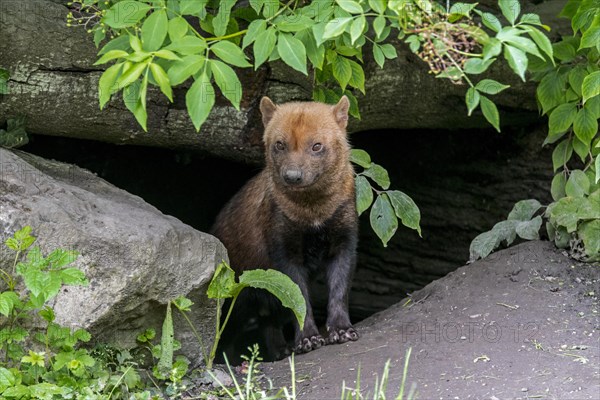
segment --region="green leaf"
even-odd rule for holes
[[[480,96],[478,91],[474,88],[470,87],[467,92],[465,97],[465,101],[468,108],[468,114],[470,117],[472,113],[479,104],[480,100]]]
[[[576,57],[577,49],[579,42],[576,38],[572,37],[563,37],[562,41],[557,42],[553,44],[553,50],[555,58],[559,59],[560,61],[569,62],[573,60]]]
[[[280,21],[276,23],[276,27],[278,31],[285,32],[297,32],[305,30],[313,26],[314,22],[311,18],[304,16],[297,16],[293,18],[284,18]]]
[[[266,21],[262,19],[259,19],[252,21],[248,27],[247,33],[244,36],[242,44],[242,49],[244,49],[254,42],[259,34],[265,32],[267,25]]]
[[[237,75],[233,69],[226,64],[216,60],[211,60],[210,65],[213,76],[223,95],[229,100],[236,110],[240,111],[240,104],[242,93],[242,86]]]
[[[449,14],[449,22],[457,22],[460,18],[464,17],[468,18],[470,17],[470,13],[478,4],[468,4],[459,2],[454,4],[450,7]]]
[[[584,195],[589,195],[590,184],[589,180],[584,172],[580,170],[571,171],[565,187],[565,191],[568,196],[577,198],[578,197],[584,197]]]
[[[168,376],[173,367],[174,337],[174,331],[171,306],[170,300],[167,304],[166,313],[162,328],[161,343],[161,354],[157,366],[158,370],[163,374]]]
[[[564,166],[571,158],[573,151],[572,141],[569,139],[565,139],[560,143],[556,146],[552,154],[553,167],[555,172],[560,168]]]
[[[380,239],[385,247],[398,228],[398,220],[394,210],[386,193],[378,195],[370,213],[370,222],[372,228]]]
[[[151,10],[151,6],[148,4],[140,1],[124,0],[115,4],[108,10],[107,10],[105,15],[102,19],[102,22],[114,29],[122,29],[136,24]]]
[[[20,250],[19,241],[13,238],[9,238],[5,241],[5,245],[10,249],[14,251],[18,251]]]
[[[5,391],[6,389],[11,387],[15,385],[17,381],[15,377],[11,371],[3,367],[0,367],[0,393]]]
[[[365,75],[362,66],[356,62],[352,60],[348,60],[352,71],[351,77],[348,83],[351,86],[360,90],[365,95]]]
[[[112,50],[121,50],[125,51],[130,49],[129,36],[127,35],[121,35],[110,41],[99,51],[98,55],[102,55]]]
[[[379,44],[373,44],[373,52],[374,58],[376,62],[379,66],[382,69],[385,63],[385,56]]]
[[[373,20],[373,28],[375,32],[377,40],[378,39],[379,39],[386,25],[386,20],[385,16],[381,15],[380,15]]]
[[[589,147],[593,138],[598,132],[598,121],[596,117],[589,110],[584,107],[578,111],[573,123],[573,129],[576,135],[581,141],[584,144]]]
[[[543,114],[547,113],[552,109],[560,104],[564,103],[565,83],[564,78],[559,75],[557,71],[552,71],[543,78],[537,88],[536,95],[542,107]]]
[[[537,200],[533,199],[528,199],[517,202],[509,214],[507,220],[527,221],[531,220],[537,211],[541,208],[541,204]]]
[[[186,20],[182,17],[176,17],[168,21],[168,34],[171,41],[172,42],[182,38],[187,35],[188,29],[188,24]]]
[[[582,36],[580,45],[579,49],[594,47],[598,46],[600,42],[600,26],[595,26],[585,31]]]
[[[191,307],[194,303],[189,299],[181,295],[173,301],[173,305],[175,305],[179,310],[187,312],[191,311]]]
[[[370,168],[363,170],[362,174],[370,178],[374,181],[381,187],[385,190],[389,189],[390,183],[389,176],[387,170],[379,165],[374,163],[372,163]]]
[[[499,240],[498,233],[491,230],[492,231],[485,232],[475,237],[470,246],[470,261],[474,261],[480,258],[484,258],[488,256],[499,244]]]
[[[548,37],[543,33],[537,29],[531,26],[523,26],[523,27],[536,44],[548,57],[554,65],[553,49],[552,45]]]
[[[349,13],[354,14],[360,14],[364,11],[360,5],[357,1],[351,0],[336,0],[336,2],[340,7],[341,8]]]
[[[144,50],[152,52],[160,49],[167,35],[168,31],[169,21],[165,9],[152,12],[142,25],[141,38]]]
[[[524,24],[529,24],[534,25],[543,26],[540,19],[539,15],[532,13],[527,13],[522,15],[519,21]]]
[[[213,107],[215,102],[215,92],[210,80],[206,72],[203,72],[195,81],[186,94],[186,103],[188,112],[197,131],[199,131],[202,124],[204,123]]]
[[[154,55],[159,58],[172,61],[180,61],[182,57],[177,56],[176,54],[169,50],[163,49],[160,50],[155,52]]]
[[[277,0],[262,0],[264,4],[263,12],[263,16],[266,18],[273,18],[280,8],[280,2]]]
[[[218,12],[212,21],[214,29],[214,34],[217,36],[223,36],[227,33],[227,28],[230,22],[231,10],[237,1],[228,0],[218,2],[219,6]]]
[[[560,172],[554,176],[551,186],[551,192],[553,200],[556,201],[566,196],[565,187],[566,183],[566,179],[564,173]]]
[[[483,12],[484,13],[480,13],[481,19],[484,25],[488,28],[495,32],[499,32],[502,28],[502,25],[498,19],[494,14]]]
[[[137,82],[127,86],[123,92],[123,97],[126,107],[131,111],[142,128],[147,132],[146,96],[148,81],[148,76],[146,73],[141,83]]]
[[[338,81],[340,85],[343,90],[345,89],[352,77],[352,68],[348,59],[339,55],[335,60],[332,65],[333,74],[334,78]]]
[[[526,240],[539,240],[539,230],[542,224],[542,217],[538,215],[531,220],[527,221],[520,221],[516,226],[515,230],[518,236]]]
[[[495,104],[485,96],[480,96],[480,104],[482,112],[487,121],[500,133],[500,119],[498,110]]]
[[[504,56],[512,70],[525,82],[525,72],[527,69],[528,64],[528,60],[525,52],[515,47],[505,44],[504,49]]]
[[[270,269],[266,270],[255,269],[244,271],[239,278],[239,283],[245,287],[249,287],[261,289],[268,291],[280,300],[283,306],[290,309],[295,315],[301,330],[303,327],[306,314],[306,302],[298,285],[292,281],[292,279],[285,274],[279,271]]]
[[[134,64],[120,76],[117,80],[116,84],[118,88],[124,88],[130,85],[136,81],[146,69],[148,65],[147,61],[142,63]]]
[[[520,13],[520,4],[518,0],[499,0],[498,3],[504,17],[509,21],[511,25],[515,25],[514,24],[517,18]]]
[[[496,37],[506,45],[510,44],[512,46],[525,52],[536,56],[541,60],[546,60],[539,51],[535,43],[531,40],[525,37],[520,36],[523,32],[521,29],[508,27],[502,30]]]
[[[328,22],[325,26],[323,35],[323,39],[331,39],[341,35],[345,30],[348,25],[352,23],[353,19],[352,17],[344,17],[342,18],[335,18]]]
[[[380,46],[382,51],[384,55],[387,59],[393,59],[397,58],[397,53],[396,48],[391,44],[387,43],[385,44]]]
[[[366,19],[364,15],[356,18],[352,23],[350,29],[351,39],[351,43],[354,44],[359,37],[361,37],[366,26]]]
[[[275,48],[277,40],[276,31],[272,28],[270,28],[265,31],[259,34],[256,39],[253,47],[255,59],[255,70],[266,61],[270,56]]]
[[[67,268],[60,271],[60,275],[63,283],[66,285],[87,285],[88,281],[85,276],[84,272],[76,268]]]
[[[576,103],[565,103],[567,104],[562,104],[557,107],[550,113],[549,118],[549,135],[554,135],[565,132],[568,130],[573,123],[577,115],[577,107]]]
[[[57,249],[48,255],[47,260],[50,264],[50,269],[60,269],[76,261],[79,255],[79,253],[75,251],[69,251],[61,249]]]
[[[235,273],[226,262],[222,261],[217,267],[212,279],[207,290],[207,297],[215,299],[226,299],[237,295],[241,289],[235,279]]]
[[[590,98],[600,95],[600,71],[596,71],[585,77],[582,86],[583,103],[587,102]]]
[[[182,15],[192,15],[196,16],[203,12],[209,0],[179,0],[180,11]]]
[[[207,43],[203,40],[191,35],[187,35],[174,41],[164,49],[174,51],[183,55],[196,55],[203,54],[207,47]]]
[[[595,220],[584,222],[579,226],[578,233],[584,243],[586,253],[589,257],[593,257],[596,262],[600,256],[600,219],[595,219]]]
[[[469,58],[465,63],[464,67],[464,71],[469,74],[480,74],[486,71],[487,69],[496,59],[492,58],[485,61],[479,58]]]
[[[297,34],[296,37],[304,43],[306,50],[307,56],[310,61],[316,69],[322,69],[323,64],[325,56],[325,46],[317,46],[313,33],[310,31],[305,31]]]
[[[125,51],[121,50],[113,50],[106,52],[99,60],[94,63],[94,65],[101,65],[113,60],[119,58],[127,57],[130,54]]]
[[[158,83],[161,90],[164,95],[173,103],[173,95],[171,85],[169,78],[167,74],[161,66],[155,63],[150,63],[150,69],[154,78],[154,80]]]
[[[600,156],[597,155],[595,161],[595,184],[598,184],[600,181]]]
[[[578,65],[569,72],[568,76],[568,80],[571,87],[579,97],[582,95],[582,85],[585,78],[588,74],[586,70],[582,65]]]
[[[493,95],[497,94],[510,87],[510,85],[505,85],[492,79],[483,79],[477,83],[475,87],[479,91],[488,94]]]
[[[112,66],[105,71],[100,78],[98,86],[99,94],[100,108],[103,109],[110,99],[113,93],[120,89],[116,83],[118,78],[121,72],[123,66],[123,62]]]
[[[233,43],[229,41],[219,41],[210,47],[210,50],[218,57],[225,62],[232,65],[239,67],[251,67],[251,65],[247,60],[245,55],[242,49]]]
[[[28,225],[27,225],[15,232],[15,234],[13,235],[15,239],[20,240],[24,240],[30,237],[31,233],[31,227]]]
[[[350,157],[350,161],[366,169],[370,168],[371,166],[371,159],[369,154],[365,151],[361,149],[352,149],[351,152]]]
[[[521,221],[510,220],[506,220],[498,223],[492,228],[492,232],[496,235],[497,245],[499,245],[504,241],[508,247],[516,238],[516,227]]]
[[[205,58],[199,55],[191,55],[183,57],[180,61],[175,62],[169,69],[167,73],[172,86],[176,86],[182,83],[188,79],[188,78],[197,73],[204,64]]]
[[[600,211],[592,203],[589,198],[581,197],[565,197],[554,203],[553,207],[549,208],[550,220],[557,225],[565,227],[567,232],[571,233],[577,231],[577,226],[580,220],[593,219],[600,219]]]
[[[304,44],[299,40],[288,33],[280,33],[277,42],[277,49],[281,58],[287,65],[304,74],[307,75],[307,71],[306,50]]]
[[[14,306],[13,299],[8,293],[14,293],[12,292],[3,292],[5,293],[0,293],[0,314],[5,315],[3,316],[8,317],[12,311]],[[369,185],[369,189],[370,191],[370,187]]]
[[[404,226],[415,230],[421,235],[420,221],[421,217],[419,209],[413,200],[406,194],[400,191],[386,191],[387,194],[395,211],[396,215],[401,221]]]
[[[359,216],[366,210],[370,207],[373,202],[373,191],[371,186],[367,178],[361,175],[357,175],[355,179],[356,193],[356,202],[357,212]]]
[[[387,1],[385,0],[369,0],[368,3],[371,8],[376,12],[380,14],[384,13],[387,7]]]

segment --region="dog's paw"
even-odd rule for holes
[[[326,343],[325,339],[320,335],[314,335],[307,338],[303,338],[296,346],[294,350],[295,353],[306,353],[319,348],[325,345]]]
[[[359,339],[359,335],[357,331],[352,327],[345,329],[330,329],[328,339],[326,344],[335,344],[340,343],[338,344],[344,343],[350,341],[355,341]]]

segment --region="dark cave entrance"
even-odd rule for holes
[[[404,131],[390,130],[355,133],[350,137],[354,147],[367,150],[374,161],[388,169],[393,189],[402,190],[413,198],[421,210],[423,239],[414,231],[401,227],[385,250],[370,228],[367,212],[361,218],[358,268],[355,274],[350,302],[351,316],[355,322],[386,308],[432,281],[462,266],[468,259],[470,241],[478,234],[489,229],[498,221],[505,218],[515,202],[527,198],[535,198],[548,203],[552,168],[548,150],[539,151],[545,133],[534,127],[503,131],[502,135],[492,130]],[[23,150],[40,156],[74,164],[87,169],[120,188],[139,196],[166,214],[172,215],[199,230],[208,231],[220,209],[236,191],[262,168],[186,152],[146,147],[121,146],[91,141],[34,135]],[[324,291],[317,288],[314,304],[316,318],[322,319],[325,305]]]

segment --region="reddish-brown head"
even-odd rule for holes
[[[260,104],[263,122],[265,126],[264,140],[266,148],[266,163],[272,172],[275,183],[289,190],[301,190],[306,188],[328,184],[342,173],[347,172],[349,165],[349,147],[346,131],[348,117],[349,99],[344,95],[335,106],[314,102],[296,102],[276,105],[267,97],[263,97]]]

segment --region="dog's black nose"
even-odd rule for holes
[[[286,183],[293,185],[300,184],[302,181],[302,171],[299,169],[288,169],[284,172],[283,177]]]

